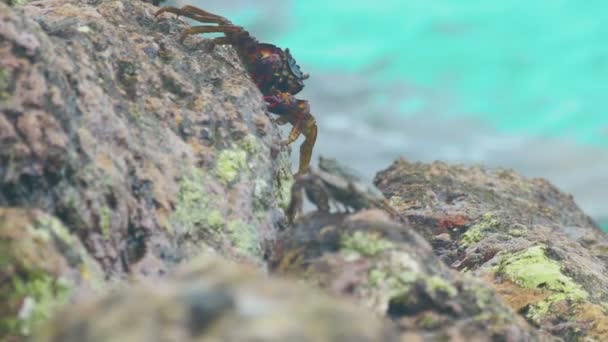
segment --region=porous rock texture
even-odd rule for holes
[[[248,76],[233,50],[227,46],[211,49],[203,39],[190,38],[184,46],[175,40],[186,24],[172,16],[154,19],[154,6],[138,1],[44,0],[12,8],[0,1],[0,237],[0,300],[10,305],[0,308],[0,336],[27,334],[32,323],[49,315],[47,301],[70,299],[70,286],[60,284],[124,278],[125,274],[158,277],[181,261],[210,249],[228,258],[261,265],[265,240],[272,240],[283,217],[281,206],[285,205],[292,180],[288,152],[273,149],[279,133],[266,112],[262,96]]]
[[[319,212],[311,214],[300,220],[296,226],[280,234],[271,258],[271,269],[280,274],[305,280],[309,283],[325,289],[334,295],[352,298],[377,315],[389,318],[395,322],[403,341],[528,341],[551,340],[549,336],[534,329],[500,300],[494,291],[481,281],[451,269],[437,258],[428,242],[408,226],[390,220],[388,214],[378,210],[365,210],[354,214],[330,214]]]
[[[376,182],[410,224],[394,223],[377,209],[352,213],[315,213],[305,216],[294,226],[285,225],[284,213],[293,183],[288,151],[276,148],[280,133],[267,114],[262,97],[230,47],[213,47],[201,37],[190,37],[181,45],[176,39],[186,24],[171,14],[153,18],[155,7],[142,1],[119,0],[0,1],[0,304],[0,340],[19,341],[36,331],[34,341],[162,341],[267,340],[336,341],[551,340],[606,340],[606,238],[572,201],[543,180],[528,180],[510,171],[450,166],[440,163],[428,165],[399,161],[378,175]],[[255,273],[267,267],[276,274],[297,278],[300,284]],[[322,288],[325,295],[304,286],[312,284]]]
[[[378,173],[374,181],[396,209],[410,221],[413,228],[423,234],[431,243],[436,254],[450,266],[484,280],[498,292],[504,301],[533,325],[567,341],[608,341],[608,274],[606,254],[608,238],[577,206],[571,196],[561,193],[544,179],[528,179],[511,170],[456,166],[438,162],[430,164],[416,163],[402,159],[395,162],[387,169]]]

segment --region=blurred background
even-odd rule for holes
[[[514,0],[507,1],[398,0],[189,0],[169,1],[168,5],[192,4],[224,16],[245,27],[261,41],[289,48],[304,71],[312,74],[299,98],[310,100],[320,131],[315,153],[336,157],[349,164],[369,179],[399,156],[426,162],[440,160],[448,162],[513,168],[528,176],[547,178],[563,190],[572,194],[582,208],[608,230],[608,109],[606,102],[608,71],[608,24],[608,2],[604,0]]]

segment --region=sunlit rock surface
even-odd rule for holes
[[[11,210],[35,211],[36,216],[63,228],[84,245],[87,257],[100,266],[107,279],[119,278],[126,274],[161,276],[176,263],[204,250],[213,250],[229,258],[256,264],[262,264],[263,241],[275,235],[292,178],[287,153],[274,150],[273,141],[280,138],[266,111],[259,91],[249,78],[232,49],[223,46],[212,49],[201,39],[191,37],[185,46],[175,41],[185,23],[170,16],[154,19],[155,7],[139,1],[29,1],[23,6],[10,7],[0,2],[0,204],[2,236],[12,235],[11,228],[33,226]],[[38,294],[33,287],[38,278],[22,277],[23,287],[2,318],[21,319],[19,312],[27,309],[28,303],[69,296],[63,293]],[[10,257],[7,265],[2,258],[0,279],[17,280]],[[78,267],[68,263],[55,270],[40,266],[50,277],[59,277],[65,268]],[[17,250],[22,238],[3,240],[3,249]],[[0,287],[0,298],[12,297],[14,286]],[[40,230],[32,227],[34,233],[18,231],[25,239]],[[1,334],[16,332],[3,323]],[[62,251],[77,256],[81,251]]]
[[[296,226],[279,235],[272,259],[272,269],[279,274],[306,280],[310,284],[323,288],[336,296],[352,298],[376,314],[390,318],[398,326],[403,340],[438,341],[490,341],[526,341],[549,340],[549,337],[540,333],[530,326],[505,304],[501,300],[492,289],[481,281],[453,270],[439,260],[428,243],[410,227],[391,221],[386,213],[379,210],[367,210],[352,214],[334,214],[314,213],[302,218]]]
[[[607,260],[608,238],[577,206],[571,196],[562,193],[544,179],[527,179],[511,170],[453,166],[438,162],[426,164],[398,160],[387,169],[378,173],[375,182],[388,198],[395,209],[408,218],[412,226],[430,241],[436,254],[452,267],[482,279],[496,290],[507,303],[530,323],[568,341],[581,340],[603,341],[608,339],[608,293]]]

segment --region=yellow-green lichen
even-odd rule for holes
[[[223,214],[218,210],[217,209],[214,209],[210,210],[206,218],[207,223],[210,228],[216,231],[218,231],[225,226],[225,222]]]
[[[21,6],[26,4],[31,0],[8,0],[8,4],[12,6]]]
[[[354,253],[365,256],[374,256],[384,251],[393,247],[393,243],[379,236],[378,234],[374,233],[359,231],[351,233],[349,232],[343,234],[341,237],[341,246],[344,252],[350,253]]]
[[[261,248],[259,236],[255,227],[240,220],[229,221],[227,225],[228,229],[228,236],[233,247],[241,254],[256,257],[261,257]]]
[[[100,268],[91,260],[78,239],[69,232],[61,222],[39,211],[0,208],[0,272],[4,277],[4,282],[0,289],[0,302],[3,308],[0,312],[0,336],[20,336],[29,335],[33,328],[53,315],[56,310],[68,300],[76,281],[90,285],[99,278],[104,278]],[[82,272],[74,272],[71,270],[86,270],[86,274]]]
[[[261,150],[261,146],[257,137],[251,134],[247,134],[240,142],[239,140],[239,144],[243,149],[245,151],[251,155],[255,155]]]
[[[369,283],[371,286],[375,286],[379,285],[385,281],[388,277],[388,273],[383,270],[377,269],[371,269],[369,273],[368,279]]]
[[[206,186],[207,181],[207,176],[199,169],[192,169],[180,182],[180,190],[178,195],[176,208],[170,218],[171,225],[176,232],[181,234],[207,230],[216,232],[225,226],[224,217],[218,207],[218,199],[208,193]]]
[[[73,286],[69,280],[56,277],[43,271],[33,269],[24,278],[14,277],[12,280],[13,292],[12,297],[21,301],[20,309],[16,316],[11,319],[4,320],[0,320],[0,336],[5,330],[16,332],[25,336],[30,335],[31,331],[36,325],[49,319],[56,310],[68,302]]]
[[[4,101],[8,99],[9,95],[9,91],[8,91],[10,79],[9,80],[10,75],[8,70],[0,67],[0,101]]]
[[[466,246],[476,243],[482,240],[484,236],[484,232],[492,228],[496,228],[500,225],[500,221],[496,218],[494,214],[490,213],[485,213],[479,222],[469,228],[462,236],[461,245]]]
[[[386,301],[393,297],[397,297],[402,296],[408,292],[413,284],[419,279],[419,274],[411,271],[398,268],[392,270],[390,265],[384,265],[369,271],[368,276],[368,286],[382,296],[386,297]]]
[[[439,294],[441,293],[445,294],[450,298],[454,297],[458,294],[458,290],[452,285],[442,278],[438,276],[432,276],[426,279],[426,283],[430,291],[435,294]]]
[[[103,207],[100,211],[100,227],[104,238],[109,239],[110,235],[111,222],[112,214],[111,210],[107,207]]]
[[[247,172],[247,153],[245,150],[237,149],[227,149],[221,151],[217,159],[215,170],[215,174],[223,184],[227,185],[236,180],[239,174]]]
[[[584,300],[588,297],[588,293],[578,284],[572,279],[564,274],[561,270],[560,264],[556,261],[549,258],[546,254],[546,247],[542,245],[537,245],[510,256],[503,257],[498,268],[498,273],[508,278],[520,287],[527,288],[540,288],[550,291],[550,294],[542,300],[530,306],[527,317],[533,321],[538,323],[550,310],[552,304],[561,301],[565,300],[577,302]]]
[[[390,249],[373,263],[368,273],[367,284],[362,290],[369,299],[370,306],[377,312],[385,313],[388,307],[392,305],[403,306],[420,305],[420,292],[423,288],[425,293],[436,300],[443,300],[457,297],[459,292],[457,287],[439,275],[433,275],[425,272],[423,267],[407,252],[397,249]]]
[[[524,229],[520,229],[517,228],[509,230],[509,235],[513,236],[514,237],[519,237],[524,235],[525,234],[525,230]]]

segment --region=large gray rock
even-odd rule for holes
[[[361,211],[353,214],[332,214],[317,212],[302,217],[295,226],[280,234],[272,253],[271,269],[278,274],[304,280],[308,283],[317,286],[338,297],[345,296],[357,301],[363,307],[395,322],[404,341],[528,341],[551,340],[547,335],[530,326],[505,304],[492,289],[481,281],[450,269],[438,259],[428,242],[410,227],[392,221],[387,214],[378,209]]]
[[[453,166],[438,162],[426,164],[398,160],[387,169],[378,173],[375,182],[396,209],[411,222],[412,227],[423,234],[431,243],[436,254],[453,267],[464,271],[484,280],[497,291],[508,304],[532,324],[568,341],[583,340],[608,341],[608,275],[606,252],[608,248],[608,237],[577,206],[571,196],[561,193],[544,179],[527,179],[511,170]]]
[[[155,277],[163,274],[179,261],[209,249],[230,258],[256,264],[262,264],[264,241],[275,235],[292,181],[288,154],[275,149],[278,131],[266,113],[262,97],[230,47],[209,48],[203,39],[191,38],[186,46],[176,42],[177,35],[186,25],[179,20],[167,17],[157,20],[152,16],[156,8],[143,2],[126,0],[108,1],[51,0],[30,2],[14,8],[0,2],[0,213],[7,207],[37,209],[36,215],[47,216],[82,242],[91,261],[99,265],[107,278],[114,279],[128,273]],[[0,319],[18,319],[26,304],[54,298],[52,292],[44,299],[23,276],[24,290],[15,292],[12,286],[0,287],[0,299],[19,293],[8,311],[1,310]],[[2,215],[1,234],[6,235],[20,223],[12,222],[18,215]],[[0,278],[14,277],[13,264],[0,262]],[[57,278],[63,272],[49,272]]]

